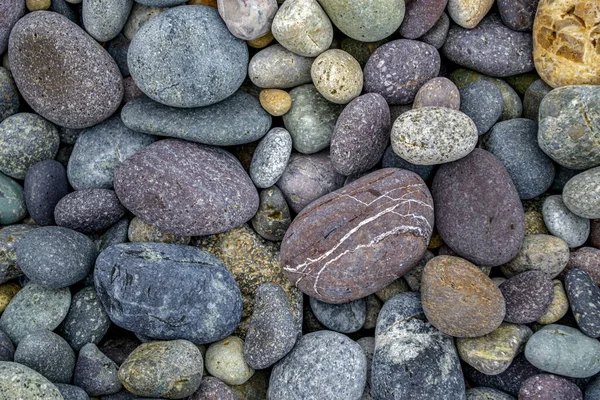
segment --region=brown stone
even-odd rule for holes
[[[587,84],[592,85],[600,85],[600,3],[596,0],[540,0],[533,26],[533,37],[534,59],[536,69],[541,78],[552,87]]]
[[[502,294],[487,275],[474,265],[467,261],[458,257],[448,256],[438,256],[429,261],[424,269],[421,284],[421,297],[424,312],[429,322],[442,332],[455,337],[476,337],[488,334],[500,326],[505,316],[505,304]]]
[[[590,244],[595,247],[600,249],[600,219],[596,219],[591,221],[590,237],[589,236],[590,241]]]
[[[376,292],[407,272],[419,262],[425,251],[433,230],[433,202],[427,186],[417,174],[407,170],[387,168],[369,174],[342,188],[320,198],[304,208],[292,223],[281,244],[281,262],[287,276],[301,291],[321,301],[332,303],[342,303],[365,297]]]

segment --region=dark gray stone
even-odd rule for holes
[[[537,122],[540,105],[543,99],[553,88],[545,83],[542,79],[538,79],[529,86],[525,92],[523,102],[523,117],[533,120]]]
[[[4,53],[8,46],[9,35],[14,25],[24,14],[26,10],[24,1],[18,0],[5,0],[0,5],[0,54]]]
[[[403,159],[396,154],[390,145],[386,150],[383,156],[382,161],[382,168],[395,168],[406,169],[410,171],[414,172],[420,176],[423,180],[429,182],[434,175],[437,165],[421,165],[413,164]]]
[[[586,386],[585,391],[585,400],[593,400],[600,399],[600,377],[596,377],[593,381]]]
[[[49,10],[60,14],[67,18],[76,24],[80,25],[80,17],[79,8],[77,14],[66,0],[52,0]]]
[[[301,85],[311,83],[311,69],[314,58],[303,57],[288,50],[279,44],[274,44],[263,49],[254,55],[250,61],[248,68],[248,75],[250,80],[257,86],[261,88],[274,88],[285,89],[294,88]]]
[[[375,345],[371,379],[373,398],[379,400],[403,399],[408,397],[418,399],[433,399],[462,400],[466,398],[464,381],[462,376],[460,362],[452,337],[443,334],[426,321],[421,305],[419,294],[414,292],[405,292],[394,296],[384,304],[378,318],[375,334]]]
[[[114,245],[103,251],[96,262],[95,282],[99,297],[112,321],[119,326],[132,331],[158,339],[186,339],[198,344],[210,343],[222,339],[233,332],[241,318],[242,306],[241,294],[232,275],[218,259],[206,252],[192,246],[148,243]]]
[[[291,222],[291,218],[289,208],[285,199],[280,189],[276,186],[271,187],[260,192],[260,204],[257,212],[251,221],[253,228],[259,235],[268,240],[275,241],[281,241]]]
[[[444,44],[446,40],[450,25],[450,19],[445,11],[434,25],[429,31],[419,38],[419,40],[431,45],[439,50]]]
[[[583,400],[583,394],[576,384],[564,378],[555,375],[545,374],[540,374],[530,378],[523,383],[519,392],[519,400],[538,400],[551,399],[574,400]]]
[[[517,31],[531,31],[533,26],[534,19],[536,12],[539,0],[498,0],[497,3],[500,16],[504,24],[511,29]]]
[[[568,272],[565,278],[565,289],[573,315],[574,315],[580,330],[588,336],[596,338],[600,337],[600,289],[596,283],[588,273],[579,269],[575,268]]]
[[[125,214],[125,209],[117,197],[114,191],[107,189],[86,189],[73,192],[67,195],[60,200],[56,206],[55,211],[55,219],[57,225],[75,230],[81,232],[88,233],[102,231],[109,228],[121,219]]]
[[[556,163],[555,167],[555,171],[556,171],[554,180],[550,188],[551,191],[558,192],[562,192],[567,182],[576,175],[580,173],[581,171],[566,168]]]
[[[239,396],[234,392],[223,382],[215,377],[207,376],[202,381],[197,391],[188,398],[188,400],[240,400]]]
[[[130,44],[130,40],[126,38],[123,34],[118,34],[114,39],[109,42],[107,46],[107,50],[111,56],[116,62],[123,77],[127,77],[130,76],[129,68],[127,64],[127,57],[128,51]]]
[[[539,147],[537,140],[537,122],[522,118],[517,118],[495,124],[489,133],[484,139],[484,145],[486,149],[500,159],[507,170],[516,188],[520,198],[524,200],[534,198],[544,193],[552,184],[555,174],[554,165],[552,161]]]
[[[110,320],[98,298],[95,288],[93,286],[84,288],[72,296],[71,306],[67,315],[61,326],[61,334],[75,351],[79,351],[85,344],[90,343],[98,344],[107,332],[110,325]]]
[[[460,110],[471,118],[477,127],[479,135],[485,134],[499,119],[503,111],[503,99],[500,90],[491,82],[480,79],[460,89]]]
[[[499,390],[493,388],[483,387],[476,387],[467,390],[466,395],[466,400],[515,400],[515,398]]]
[[[449,0],[437,0],[431,1],[413,0],[409,0],[405,2],[406,4],[405,15],[399,30],[401,36],[408,39],[415,39],[419,38],[432,29],[444,11]]]
[[[73,385],[59,383],[55,385],[58,389],[65,400],[89,400],[89,397],[85,391],[81,388]]]
[[[318,398],[322,400],[353,399],[360,399],[366,383],[366,358],[360,346],[346,336],[332,331],[319,331],[305,335],[300,339],[290,354],[273,367],[270,379],[267,397],[272,400],[285,400],[293,398]]]
[[[272,128],[260,142],[253,154],[250,165],[249,174],[255,185],[259,188],[268,188],[274,185],[283,173],[288,163],[292,149],[292,138],[288,131],[282,128]]]
[[[130,222],[127,218],[123,218],[112,226],[105,232],[97,238],[94,241],[96,245],[98,252],[102,251],[106,248],[115,244],[124,243],[128,241],[128,231]]]
[[[0,172],[0,225],[8,225],[16,223],[26,217],[27,211],[22,186],[14,180]]]
[[[51,289],[58,289],[72,285],[85,278],[92,269],[97,256],[96,246],[89,238],[82,234],[70,229],[54,226],[47,226],[27,232],[19,242],[16,248],[17,262],[20,268],[31,281]]]
[[[95,39],[100,42],[106,42],[116,37],[123,28],[128,18],[133,5],[134,0],[85,0],[82,4],[82,20],[84,29]]]
[[[505,299],[506,309],[505,321],[518,324],[522,324],[534,322],[540,317],[545,314],[552,301],[554,291],[552,282],[548,275],[543,272],[536,270],[532,270],[523,272],[510,278],[499,286],[501,292]]]
[[[172,8],[161,13],[140,28],[132,40],[128,54],[128,63],[131,75],[141,90],[152,99],[168,106],[189,108],[204,106],[216,103],[232,95],[241,85],[246,75],[248,60],[248,50],[245,42],[234,37],[229,31],[215,8],[195,5]]]
[[[343,333],[351,333],[360,330],[364,325],[366,317],[366,305],[364,299],[355,300],[347,303],[337,304],[333,304],[325,303],[309,296],[309,303],[315,316],[323,326],[331,330]]]
[[[229,146],[253,142],[262,138],[267,132],[271,125],[271,116],[262,108],[258,99],[252,95],[242,91],[238,91],[226,99],[210,106],[185,109],[167,106],[156,102],[148,98],[139,98],[129,101],[121,111],[121,117],[125,125],[132,130],[154,135],[177,138],[210,145]]]
[[[0,67],[0,122],[1,122],[8,117],[17,113],[19,109],[20,103],[19,93],[12,77],[9,71],[2,67]]]
[[[56,386],[40,374],[25,366],[14,362],[0,362],[0,392],[5,399],[50,400],[64,400]]]
[[[75,385],[80,387],[86,391],[91,396],[99,396],[118,393],[123,387],[118,378],[117,365],[99,350],[95,344],[88,343],[80,350],[75,367],[73,381]]]
[[[54,160],[47,160],[36,163],[27,170],[24,183],[24,196],[28,212],[38,226],[55,225],[54,210],[56,205],[69,191],[69,186],[65,169],[60,163]]]
[[[41,374],[52,382],[61,383],[70,383],[72,378],[76,359],[74,351],[64,339],[58,335],[47,330],[41,330],[32,333],[23,338],[18,345],[14,354],[14,361],[26,366]]]
[[[0,361],[13,361],[14,357],[15,347],[10,339],[7,334],[0,330]]]
[[[447,39],[442,50],[443,54],[451,61],[463,67],[474,70],[483,74],[495,77],[505,77],[527,72],[534,70],[532,39],[530,33],[513,31],[504,25],[497,14],[491,14],[486,17],[473,29],[466,29],[457,25],[452,25],[449,30]]]

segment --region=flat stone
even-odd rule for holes
[[[9,37],[11,30],[15,24],[25,13],[25,2],[20,0],[7,0],[0,5],[0,54],[5,52],[7,50]]]
[[[116,37],[123,28],[128,18],[133,5],[133,0],[87,0],[82,2],[82,18],[83,26],[87,32],[95,39],[100,42],[106,42]]]
[[[206,354],[205,366],[209,374],[220,379],[225,383],[231,385],[239,385],[248,381],[255,372],[247,363],[244,358],[244,341],[236,336],[231,336],[211,344],[208,348]]]
[[[459,90],[454,83],[447,78],[442,77],[438,77],[430,80],[420,88],[415,97],[413,104],[413,108],[428,107],[444,107],[459,110],[461,101]]]
[[[289,132],[282,128],[272,128],[260,142],[253,155],[251,164],[249,174],[255,185],[259,188],[268,188],[274,185],[279,179],[283,173],[288,163],[292,150],[292,138]]]
[[[551,278],[556,277],[566,266],[569,260],[569,248],[566,242],[558,237],[542,234],[533,234],[525,236],[522,247],[516,257],[508,263],[501,267],[502,273],[508,278],[523,272],[533,270],[544,272]]]
[[[99,344],[108,330],[111,322],[100,301],[94,287],[88,286],[73,295],[70,308],[67,315],[62,323],[60,331],[62,336],[74,350],[79,351],[85,344],[90,343]]]
[[[503,111],[503,99],[500,91],[497,86],[490,82],[485,80],[478,80],[460,89],[460,110],[472,119],[477,127],[479,135],[487,133],[500,117]]]
[[[421,37],[431,29],[442,15],[449,0],[422,1],[424,0],[410,0],[405,2],[406,4],[406,11],[399,30],[402,37],[409,39],[416,39]]]
[[[600,289],[596,283],[588,273],[575,268],[568,272],[565,279],[565,287],[570,306],[578,326],[581,331],[588,336],[596,338],[600,336]]]
[[[520,324],[533,322],[546,313],[552,301],[554,291],[552,282],[548,276],[543,272],[536,270],[532,270],[523,272],[510,278],[499,286],[506,303],[506,312],[505,321]]]
[[[34,400],[62,400],[63,397],[57,387],[40,374],[25,366],[14,362],[6,362],[2,361],[0,364],[0,392],[8,399],[21,399],[19,398]]]
[[[265,48],[254,55],[251,59],[248,68],[248,75],[252,83],[262,88],[272,88],[287,89],[296,87],[304,84],[311,83],[311,68],[314,58],[303,57],[288,50],[279,44],[275,44]]]
[[[47,160],[38,162],[27,169],[24,185],[24,197],[28,212],[38,226],[55,225],[54,210],[56,205],[69,191],[67,176],[65,169],[58,161],[52,160]]]
[[[600,167],[596,167],[588,170],[577,175],[568,181],[564,188],[562,196],[563,202],[570,211],[583,218],[594,219],[600,218]]]
[[[219,14],[226,24],[230,32],[236,37],[243,40],[253,40],[263,36],[270,32],[271,25],[278,8],[277,0],[253,0],[249,1],[237,0],[217,0]]]
[[[364,298],[341,304],[329,304],[310,297],[309,302],[312,310],[315,316],[323,326],[331,330],[343,333],[349,333],[358,331],[364,326],[366,318],[366,304]]]
[[[120,391],[123,387],[117,375],[117,365],[99,350],[96,345],[92,343],[88,343],[80,350],[75,367],[74,374],[73,383],[86,391],[89,396],[102,396],[116,393]]]
[[[53,332],[46,330],[41,330],[31,333],[22,339],[16,349],[14,356],[14,361],[30,368],[39,373],[52,382],[57,383],[67,383],[71,382],[76,359],[74,351],[65,340]]]
[[[80,232],[87,233],[102,231],[109,228],[120,220],[125,214],[125,210],[114,191],[107,189],[85,189],[70,193],[63,197],[57,204],[55,208],[54,214],[57,225],[75,230]]]
[[[555,375],[545,374],[541,374],[532,377],[524,382],[519,392],[519,399],[526,400],[540,400],[546,398],[561,398],[567,400],[583,400],[583,394],[576,384],[564,378]]]
[[[562,200],[562,196],[558,195],[548,196],[544,202],[543,211],[544,222],[550,233],[562,239],[572,248],[579,247],[585,243],[590,233],[590,219],[580,217],[572,213],[565,205]]]
[[[1,122],[8,117],[15,114],[19,111],[20,101],[18,90],[9,71],[2,67],[0,67],[0,122]]]
[[[260,192],[260,203],[259,208],[255,216],[251,220],[252,226],[257,233],[265,239],[273,241],[281,241],[291,222],[291,217],[289,209],[282,192],[277,186],[273,186]]]
[[[498,6],[498,10],[504,24],[511,29],[517,31],[529,31],[532,29],[536,12],[538,6],[539,0],[500,0],[497,2]]]
[[[494,4],[493,0],[470,1],[468,0],[448,0],[448,13],[454,22],[464,28],[471,29],[476,28],[489,11]]]

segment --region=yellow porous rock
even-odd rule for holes
[[[5,284],[0,285],[0,312],[3,312],[11,300],[17,293],[22,288],[18,284],[13,282],[3,283]]]
[[[274,116],[279,116],[283,115],[288,112],[291,107],[292,101],[291,97],[289,93],[283,90],[277,89],[265,89],[260,92],[259,97],[260,102],[262,107],[270,114]]]

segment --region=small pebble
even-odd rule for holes
[[[546,325],[555,323],[565,316],[569,309],[569,302],[562,283],[560,280],[556,279],[552,281],[554,289],[554,293],[553,295],[552,302],[544,315],[540,316],[537,320],[538,323]]]
[[[279,89],[264,89],[259,93],[259,98],[261,105],[267,112],[273,116],[281,116],[287,113],[290,109],[292,105],[292,99],[289,93],[283,90]]]
[[[415,97],[413,104],[413,108],[428,107],[444,107],[459,110],[461,101],[460,92],[454,83],[448,79],[443,77],[438,77],[430,80],[420,88]]]
[[[47,160],[41,161],[29,167],[26,173],[24,185],[24,194],[26,206],[29,213],[38,226],[55,225],[54,210],[59,201],[69,193],[69,186],[65,169],[60,163],[54,160]]]
[[[572,248],[581,246],[585,243],[590,233],[590,220],[585,218],[580,217],[572,213],[564,204],[560,195],[554,195],[549,197],[544,201],[543,210],[544,222],[550,233],[562,239]]]
[[[236,37],[243,40],[254,40],[270,32],[271,25],[278,8],[277,0],[253,0],[249,1],[237,0],[217,0],[219,14],[224,21],[231,33]]]
[[[240,385],[248,381],[254,373],[254,369],[249,366],[244,359],[244,341],[237,337],[231,336],[211,344],[208,348],[206,354],[205,366],[209,374],[221,380],[225,383],[231,385]]]
[[[74,350],[79,351],[85,344],[90,343],[98,345],[108,330],[111,322],[100,301],[94,287],[88,286],[73,295],[70,308],[61,326],[60,331],[62,336]]]
[[[281,241],[283,238],[287,229],[291,223],[291,217],[288,205],[280,189],[276,185],[272,187],[262,190],[260,194],[260,204],[257,212],[251,221],[252,226],[257,233],[265,239],[273,241]]]
[[[503,111],[503,101],[501,91],[492,83],[485,80],[478,80],[460,89],[460,110],[472,119],[477,127],[479,135],[487,133],[500,117]]]
[[[14,354],[14,361],[30,368],[41,374],[53,383],[70,383],[73,376],[76,358],[73,350],[65,340],[58,335],[47,330],[41,330],[32,333],[23,338],[19,343]]]
[[[21,286],[15,282],[8,282],[0,285],[0,313],[4,311],[9,303],[16,294],[21,290]]]
[[[272,128],[260,142],[253,155],[251,164],[249,174],[255,185],[259,188],[267,188],[274,185],[279,179],[284,172],[289,160],[292,150],[292,138],[289,132],[282,128]]]
[[[99,350],[96,345],[92,343],[87,343],[79,352],[74,372],[73,383],[86,391],[91,396],[102,396],[116,393],[120,391],[123,387],[117,375],[117,365]]]
[[[331,304],[325,303],[311,297],[309,300],[312,311],[322,325],[331,330],[343,333],[350,333],[355,332],[362,328],[365,323],[366,317],[366,304],[363,298],[348,303],[338,304]]]
[[[116,37],[123,28],[129,17],[134,1],[132,0],[84,0],[82,3],[82,22],[85,29],[93,38],[100,42],[106,42]]]
[[[591,219],[595,219],[600,218],[600,167],[596,167],[580,173],[569,180],[565,186],[563,191],[562,198],[564,203],[569,210],[580,217]]]
[[[486,15],[494,3],[495,2],[492,0],[470,1],[468,0],[448,0],[448,12],[453,21],[464,28],[472,29],[478,26],[480,22]]]
[[[315,87],[323,97],[331,102],[338,104],[347,104],[362,93],[363,83],[363,75],[361,66],[351,55],[342,50],[332,49],[321,53],[314,61],[311,68],[311,76]]]
[[[311,68],[314,58],[303,57],[290,51],[279,44],[275,44],[265,48],[254,55],[250,61],[248,67],[248,76],[255,85],[261,88],[270,89],[274,88],[281,89],[289,89],[311,82]]]

